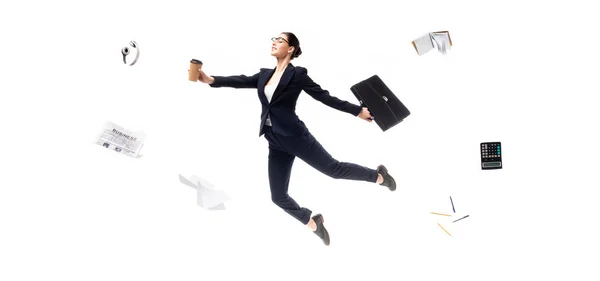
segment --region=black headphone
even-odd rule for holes
[[[135,64],[137,61],[139,57],[139,49],[137,43],[134,41],[130,41],[129,44],[132,47],[136,49],[137,49],[136,57],[135,58],[130,65],[130,66]],[[129,46],[127,46],[122,48],[121,52],[123,56],[123,61],[125,65],[126,63],[126,56],[129,55],[130,51]]]

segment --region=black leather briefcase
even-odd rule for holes
[[[368,108],[376,123],[384,132],[398,124],[410,115],[410,111],[404,105],[385,84],[377,75],[373,75],[373,76],[356,84],[351,87],[351,90],[362,106]]]

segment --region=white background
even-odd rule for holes
[[[475,1],[343,1],[172,1],[153,4],[146,1],[24,1],[2,4],[0,19],[2,29],[0,78],[1,149],[0,208],[0,280],[346,280],[435,280],[598,280],[598,207],[598,62],[598,16],[590,1],[505,1],[493,5]],[[300,204],[324,215],[333,242],[328,248],[306,228],[271,202],[267,174],[267,141],[258,137],[260,104],[255,90],[216,89],[186,80],[190,58],[201,59],[208,75],[252,75],[262,67],[274,67],[269,39],[285,30],[296,33],[304,53],[292,63],[308,68],[310,77],[337,97],[356,103],[349,87],[377,73],[413,113],[404,122],[384,133],[375,125],[330,108],[303,93],[296,111],[322,145],[337,159],[372,167],[385,163],[399,185],[395,194],[373,184],[330,179],[296,159],[289,192]],[[94,144],[94,140],[107,119],[131,130],[143,130],[148,136],[141,160],[130,158]],[[195,191],[178,182],[178,173],[203,177],[233,197],[225,211],[207,211],[196,205]],[[449,29],[454,46],[446,56],[434,51],[418,57],[410,42],[424,33]],[[504,169],[492,171],[480,170],[479,142],[502,141]],[[120,49],[133,39],[140,45],[140,60],[133,66],[123,65]],[[452,212],[449,196],[455,201],[456,216],[471,215],[454,225],[429,212]],[[445,223],[451,238],[436,223]]]

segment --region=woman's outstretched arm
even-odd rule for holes
[[[211,76],[210,78],[209,85],[212,87],[220,87],[243,88],[257,88],[259,73],[257,73],[251,76],[242,75],[230,76]]]
[[[300,67],[296,67],[300,69],[299,70],[300,79],[302,84],[303,90],[316,100],[320,101],[324,104],[344,112],[357,116],[361,113],[362,107],[358,105],[353,104],[347,101],[341,100],[334,96],[330,95],[329,91],[322,89],[320,85],[316,83],[308,76],[306,68]]]

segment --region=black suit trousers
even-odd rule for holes
[[[271,126],[265,126],[265,137],[269,142],[268,170],[272,201],[286,212],[304,224],[309,222],[312,211],[304,207],[300,207],[296,201],[288,195],[288,191],[289,183],[293,164],[296,157],[300,158],[309,165],[328,176],[337,179],[342,179],[364,181],[375,183],[377,179],[378,174],[376,170],[361,166],[353,163],[341,162],[333,158],[312,135],[308,130],[300,136],[283,136],[273,133]]]

